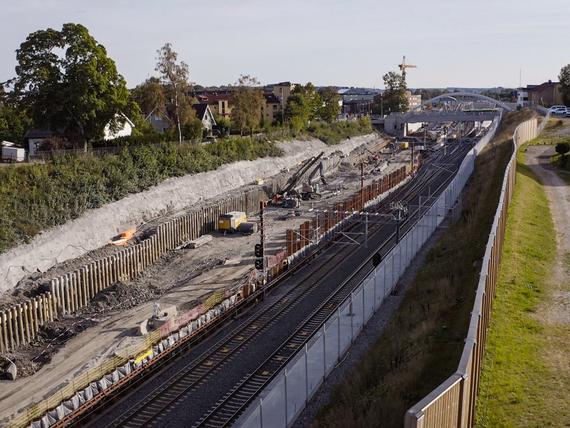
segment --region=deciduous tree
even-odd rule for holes
[[[327,87],[320,91],[321,105],[318,110],[318,115],[320,119],[329,123],[335,122],[337,118],[341,111],[340,102],[340,96],[335,88],[331,87]]]
[[[563,100],[565,105],[570,105],[570,63],[561,69],[559,76],[559,80],[561,85],[561,89]]]
[[[167,115],[176,127],[178,135],[178,141],[182,142],[182,127],[194,118],[194,112],[192,108],[193,99],[188,95],[191,89],[189,78],[189,66],[183,61],[178,62],[178,55],[173,49],[171,43],[166,43],[161,49],[157,51],[158,55],[156,69],[160,74],[163,85],[164,83],[166,103],[166,111]]]
[[[263,106],[263,93],[259,86],[259,82],[255,77],[248,75],[241,75],[235,85],[233,96],[232,110],[231,112],[232,122],[240,131],[242,135],[248,129],[252,135],[255,129],[260,126],[261,110]]]
[[[105,48],[92,37],[83,25],[68,23],[59,32],[53,29],[41,30],[30,34],[17,51],[18,64],[16,68],[15,90],[24,106],[29,112],[36,126],[47,127],[53,130],[63,129],[68,136],[73,135],[83,142],[86,149],[88,141],[100,138],[106,125],[110,123],[115,127],[119,126],[120,118],[118,114],[128,107],[128,92],[124,79],[117,71],[114,61],[108,57]]]
[[[166,116],[166,101],[167,103],[164,87],[158,78],[152,77],[137,86],[131,91],[131,97],[138,105],[142,113],[145,117],[153,113],[159,116]]]
[[[384,113],[387,114],[393,112],[404,112],[408,110],[408,100],[406,96],[407,85],[401,74],[394,72],[389,72],[383,76],[385,90],[382,95],[383,107]]]
[[[16,101],[11,92],[5,92],[4,87],[0,84],[0,140],[5,140],[17,143],[22,143],[24,134],[31,125],[31,121],[25,109],[20,106]]]
[[[322,101],[321,97],[310,82],[305,85],[297,85],[287,99],[286,116],[294,130],[298,132],[306,128],[310,122],[318,117],[318,112],[322,105]]]

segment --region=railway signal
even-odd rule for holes
[[[255,257],[262,258],[263,256],[263,244],[261,243],[257,243],[259,244],[255,244],[254,251],[254,253]]]

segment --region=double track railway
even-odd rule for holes
[[[368,248],[329,245],[315,261],[305,266],[282,284],[237,324],[203,344],[199,354],[192,357],[190,361],[174,362],[163,369],[161,376],[154,376],[152,381],[137,387],[102,414],[96,415],[91,422],[93,426],[131,427],[150,426],[189,426],[212,427],[228,426],[244,411],[247,406],[319,328],[373,268],[372,257],[375,253],[387,254],[396,243],[398,236],[395,223],[384,222],[368,224]],[[400,226],[400,235],[404,235],[428,207],[420,207],[420,196],[437,196],[453,177],[459,165],[471,146],[458,145],[446,150],[435,153],[410,182],[395,191],[370,213],[389,214],[389,202],[400,201],[416,208]],[[354,232],[363,232],[363,222],[356,222],[350,226]]]

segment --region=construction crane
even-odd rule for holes
[[[406,73],[407,75],[406,69],[411,68],[417,68],[417,66],[412,64],[407,64],[406,62],[406,58],[407,57],[403,56],[403,60],[401,64],[398,65],[401,71],[402,77],[405,82],[406,78]]]

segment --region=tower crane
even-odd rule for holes
[[[407,57],[403,56],[403,60],[401,64],[398,65],[401,71],[403,80],[405,81],[406,79],[406,73],[407,75],[406,69],[411,68],[417,68],[417,66],[412,64],[407,64],[406,62],[406,58]]]

